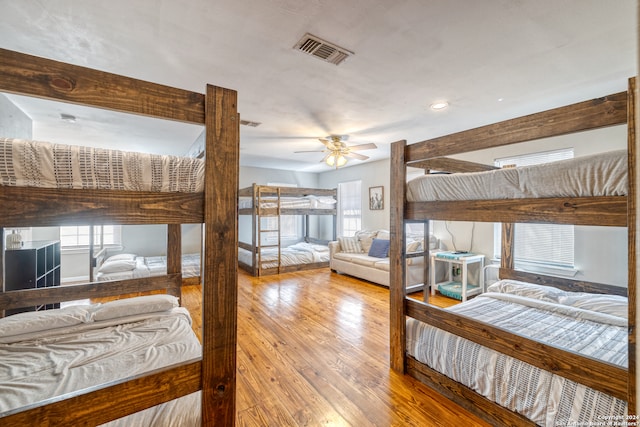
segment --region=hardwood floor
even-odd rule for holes
[[[256,278],[241,271],[239,275],[237,382],[237,426],[489,426],[410,377],[396,374],[389,368],[389,289],[322,269]],[[183,290],[183,303],[192,312],[196,332],[200,328],[199,286],[185,286]],[[445,298],[444,303],[456,302]]]

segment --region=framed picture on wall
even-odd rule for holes
[[[369,210],[384,210],[384,186],[378,186],[376,187],[369,187]]]

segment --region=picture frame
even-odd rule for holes
[[[369,187],[369,210],[384,210],[384,186],[377,186],[375,187]]]

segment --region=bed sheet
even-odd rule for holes
[[[328,246],[308,243],[304,242],[300,242],[281,249],[280,256],[281,262],[281,266],[290,266],[302,264],[307,264],[321,262],[329,262],[330,256]],[[277,267],[278,252],[277,248],[261,248],[261,257],[263,268],[272,268]],[[251,252],[242,248],[238,248],[239,261],[247,265],[252,265],[252,261]]]
[[[455,200],[509,199],[520,198],[571,197],[606,196],[619,196],[627,194],[627,154],[625,150],[616,150],[595,155],[583,156],[572,159],[543,164],[473,173],[431,174],[421,176],[410,181],[407,185],[407,200],[411,202],[422,201]]]
[[[323,209],[331,209],[335,208],[336,200],[331,197],[306,196],[302,197],[280,197],[280,207],[294,209],[292,208]],[[278,208],[278,201],[277,197],[265,197],[261,199],[261,208]],[[239,200],[239,207],[240,209],[253,207],[253,198],[249,197],[241,197]]]
[[[407,352],[421,362],[480,393],[491,400],[526,416],[538,424],[544,426],[566,425],[568,421],[579,422],[597,422],[609,415],[625,415],[627,410],[626,402],[563,378],[416,320],[409,318],[407,322]],[[449,310],[511,331],[535,340],[569,350],[623,367],[627,367],[627,322],[625,318],[568,305],[515,295],[493,292],[488,292],[464,303],[456,305]]]
[[[123,280],[128,279],[148,277],[162,275],[166,274],[166,256],[153,256],[149,257],[135,256],[135,268],[124,271],[98,272],[96,275],[96,281]],[[183,278],[195,277],[199,277],[201,273],[200,268],[200,254],[186,254],[182,256],[182,274]],[[105,264],[109,261],[105,259]]]
[[[191,327],[191,319],[185,308],[176,307],[168,310],[109,318],[81,322],[52,330],[33,331],[20,335],[3,337],[0,348],[0,412],[20,407],[33,402],[153,370],[183,361],[191,360],[201,356],[201,346]],[[198,392],[106,424],[110,427],[138,425],[171,426],[199,425],[200,413]],[[86,306],[74,306],[60,311],[68,316],[70,310],[77,312]],[[115,307],[119,311],[121,306],[111,306],[109,317],[113,315]],[[165,298],[169,296],[137,297],[142,299]],[[125,310],[142,311],[137,307],[129,307]]]

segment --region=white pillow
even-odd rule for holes
[[[559,298],[561,304],[583,309],[613,315],[621,318],[628,319],[628,301],[627,297],[615,295],[580,293],[575,293],[567,292],[566,295]]]
[[[16,314],[0,319],[0,337],[7,337],[30,333],[45,331],[57,328],[62,328],[90,322],[91,316],[88,305],[76,305],[59,309],[55,309],[21,313]]]
[[[347,253],[361,253],[362,249],[361,245],[357,237],[337,237],[341,247],[341,251]]]
[[[388,240],[390,240],[390,232],[386,230],[379,230],[376,237],[379,239]]]
[[[175,296],[162,294],[152,295],[129,298],[108,302],[100,305],[95,308],[93,312],[93,319],[96,321],[101,321],[124,317],[136,314],[143,314],[155,312],[161,312],[171,310],[179,305],[178,300]]]
[[[135,270],[136,266],[136,259],[124,259],[122,260],[108,260],[97,270],[101,273],[106,273],[104,274],[112,273]]]
[[[421,249],[422,243],[422,241],[418,240],[416,241],[412,241],[407,243],[406,252],[410,253],[412,252],[416,252]]]
[[[117,261],[126,260],[133,260],[137,257],[136,256],[135,254],[125,253],[121,253],[123,254],[119,254],[113,255],[107,258],[105,262]]]
[[[559,298],[565,294],[565,292],[555,287],[540,285],[507,279],[504,279],[490,285],[487,289],[487,291],[511,294],[551,302],[558,303]]]

